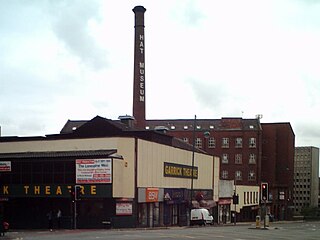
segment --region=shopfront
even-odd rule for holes
[[[139,188],[138,191],[138,226],[143,227],[153,227],[162,226],[163,224],[163,194],[164,192],[162,188],[148,187],[150,188]]]
[[[0,206],[6,221],[10,223],[11,228],[16,229],[23,229],[34,228],[41,229],[49,227],[49,215],[52,216],[53,224],[52,228],[100,228],[104,227],[103,222],[112,220],[112,224],[120,226],[125,223],[129,226],[134,226],[134,218],[133,213],[124,208],[124,205],[119,205],[118,202],[124,202],[120,199],[113,198],[112,191],[113,186],[112,181],[112,165],[113,159],[108,157],[116,151],[104,150],[106,151],[64,152],[38,152],[19,154],[0,154],[1,162],[9,163],[10,167],[0,172]],[[133,199],[127,199],[125,203],[131,203],[131,210]],[[61,213],[61,218],[56,218],[59,210]],[[78,193],[75,186],[80,190]]]
[[[225,224],[231,222],[231,208],[230,210],[231,202],[231,198],[227,198],[225,199],[219,199],[218,208],[218,217],[219,215],[218,223],[223,224]]]
[[[183,226],[188,224],[188,211],[189,207],[188,205],[190,198],[188,200],[188,190],[186,189],[171,189],[169,188],[164,190],[164,225],[167,226],[171,226],[176,225]]]

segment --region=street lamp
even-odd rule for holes
[[[190,202],[190,210],[193,207],[192,202],[193,197],[194,181],[194,170],[195,152],[195,144],[196,138],[195,136],[197,119],[195,114],[193,125],[193,129],[192,144],[192,168],[191,181],[191,185]],[[210,133],[211,132],[207,131],[205,133],[204,131],[204,136],[207,140],[208,137],[209,139]]]
[[[190,197],[190,209],[192,209],[192,203],[193,193],[194,173],[194,165],[195,149],[195,139],[196,123],[196,114],[194,118],[193,129],[193,136],[192,143],[193,141],[192,148],[192,166],[191,171],[192,169],[191,180],[191,187],[190,192],[191,190]],[[191,218],[191,215],[190,216]]]

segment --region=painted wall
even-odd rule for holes
[[[186,188],[190,189],[191,185],[191,178],[164,177],[164,162],[186,165],[192,166],[192,152],[168,146],[142,140],[138,140],[138,187],[148,187],[171,188]],[[198,168],[198,179],[194,179],[194,189],[213,189],[213,156],[203,154],[195,153],[194,166]]]
[[[32,152],[62,151],[70,151],[93,150],[107,150],[116,149],[118,154],[123,156],[124,160],[113,159],[113,197],[118,198],[134,198],[134,138],[90,138],[88,139],[80,139],[58,140],[32,141],[10,142],[6,142],[0,143],[0,153]]]
[[[253,186],[237,185],[236,188],[236,194],[240,195],[239,196],[239,203],[236,208],[237,212],[240,212],[240,209],[246,206],[252,206],[259,205],[260,199],[260,193],[259,186]],[[232,202],[231,209],[233,212],[234,210],[234,205]]]

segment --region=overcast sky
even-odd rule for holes
[[[290,122],[296,137],[296,146],[320,146],[320,1],[314,0],[225,0],[221,1],[181,0],[141,1],[125,0],[0,0],[0,80],[1,84],[0,105],[0,124],[3,136],[34,136],[58,133],[67,120],[88,120],[98,115],[111,119],[117,119],[119,115],[132,114],[134,31],[134,14],[131,10],[137,5],[143,5],[147,10],[145,14],[146,104],[146,119],[161,119],[194,118],[213,118],[232,117],[255,118],[256,114],[263,114],[262,123]]]

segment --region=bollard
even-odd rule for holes
[[[256,228],[260,228],[260,217],[258,214],[256,217]]]
[[[268,213],[265,217],[265,226],[268,227],[269,227],[269,217]]]

